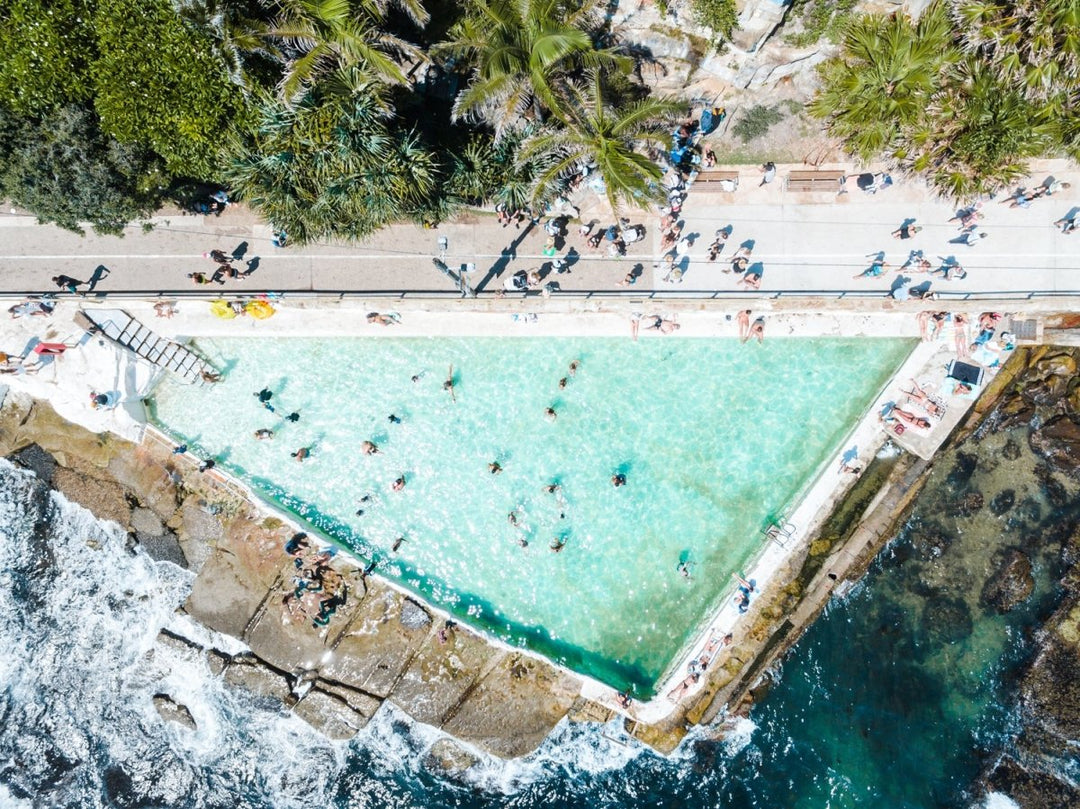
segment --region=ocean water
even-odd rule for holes
[[[543,653],[562,663],[643,697],[707,615],[734,589],[733,573],[744,570],[763,546],[763,527],[792,503],[817,470],[835,454],[853,423],[910,351],[911,341],[851,339],[777,340],[743,346],[734,340],[514,339],[225,339],[199,342],[198,348],[227,373],[223,383],[196,389],[166,379],[155,393],[151,413],[164,428],[202,457],[211,456],[267,498],[379,566],[379,571],[490,633]],[[271,413],[252,394],[265,387],[273,393]],[[289,454],[308,446],[312,457],[299,464]],[[273,440],[255,440],[259,429],[273,429]],[[449,374],[455,379],[453,397],[442,386]],[[610,484],[614,473],[626,475],[625,487]],[[363,454],[364,440],[376,444],[378,454]],[[407,483],[401,492],[390,485],[401,474]],[[295,424],[282,418],[294,410],[301,415]],[[677,569],[688,563],[689,579]]]
[[[162,626],[238,651],[239,644],[191,625],[174,611],[190,589],[192,574],[126,550],[124,533],[50,493],[30,475],[0,460],[0,681],[0,806],[19,808],[209,807],[468,808],[790,807],[796,809],[969,807],[967,786],[986,758],[1002,747],[1015,721],[1007,707],[1014,670],[1028,655],[1027,632],[1053,608],[1061,542],[1080,520],[1076,485],[1039,471],[1021,428],[940,459],[912,518],[857,587],[829,608],[784,662],[767,697],[722,741],[711,740],[712,729],[697,729],[671,758],[660,758],[624,735],[617,721],[603,727],[560,724],[536,754],[508,763],[485,757],[466,774],[448,779],[429,770],[426,753],[441,734],[386,706],[351,743],[332,743],[280,708],[224,686],[198,656],[152,644]],[[1006,548],[1021,548],[1032,561],[1037,590],[1028,601],[1003,617],[978,604],[983,584]],[[161,721],[151,704],[159,692],[188,706],[199,728],[195,732]]]

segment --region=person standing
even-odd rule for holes
[[[760,187],[769,184],[774,180],[776,173],[776,166],[771,160],[762,166],[763,176],[759,186]]]

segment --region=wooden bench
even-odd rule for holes
[[[840,191],[844,173],[840,171],[828,171],[805,170],[801,171],[793,171],[788,174],[786,182],[786,190],[799,192],[806,191]]]
[[[707,191],[721,191],[730,192],[738,189],[739,177],[739,171],[703,171],[698,174],[692,187]]]

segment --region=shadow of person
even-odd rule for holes
[[[249,248],[249,245],[247,241],[243,241],[236,246],[232,252],[231,256],[234,261],[242,262]]]
[[[247,276],[250,275],[258,269],[260,262],[260,256],[255,256],[246,261],[246,270],[243,275]]]
[[[93,291],[98,283],[112,272],[105,266],[99,264],[95,269],[88,282],[88,291]]]

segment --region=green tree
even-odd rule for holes
[[[386,104],[377,87],[370,87],[350,95],[313,90],[292,105],[267,96],[259,105],[259,120],[250,133],[236,136],[230,147],[234,158],[224,173],[233,191],[277,227],[284,227],[295,244],[331,238],[361,239],[389,222],[405,218],[423,218],[438,185],[440,164],[413,131],[390,129],[386,117]]]
[[[1068,105],[1080,89],[1080,4],[1074,0],[953,0],[953,12],[962,45],[967,50],[989,63],[998,79],[1024,93],[1029,99]]]
[[[19,114],[43,114],[63,104],[88,100],[94,91],[88,66],[95,55],[94,35],[91,27],[92,5],[91,0],[5,0],[0,7],[0,104]]]
[[[944,88],[934,97],[923,125],[912,130],[908,139],[912,145],[910,164],[916,171],[928,171],[935,188],[951,198],[964,198],[996,191],[1027,174],[1027,160],[1051,150],[1059,134],[1057,123],[1014,88],[1002,85],[992,66],[973,58],[964,61]]]
[[[91,68],[96,88],[95,104],[104,130],[122,142],[148,145],[164,158],[171,173],[206,178],[213,176],[218,166],[223,140],[232,123],[248,112],[241,88],[230,82],[223,61],[210,36],[184,20],[166,0],[98,0],[94,20],[99,56]]]
[[[631,102],[607,96],[601,70],[589,70],[582,81],[568,83],[560,93],[556,111],[558,117],[523,141],[519,154],[519,161],[543,161],[534,187],[533,200],[549,200],[557,192],[560,181],[582,163],[594,164],[606,187],[606,198],[616,211],[624,203],[639,207],[645,203],[659,198],[658,182],[662,176],[661,167],[639,150],[646,148],[667,148],[670,139],[666,130],[671,121],[686,108],[682,102],[661,98],[647,98]]]
[[[435,54],[460,60],[473,68],[468,86],[457,97],[453,111],[454,120],[487,121],[500,135],[527,116],[540,120],[544,110],[555,111],[559,103],[555,86],[568,72],[580,67],[625,69],[629,61],[608,49],[596,49],[591,34],[591,8],[563,0],[467,0],[465,14],[449,31],[449,40],[433,49]]]
[[[422,61],[426,58],[420,49],[391,32],[385,25],[389,4],[386,0],[282,0],[279,18],[264,32],[267,38],[280,42],[288,61],[280,86],[281,97],[285,100],[296,100],[320,78],[343,68],[362,67],[370,78],[392,84],[406,83],[401,61]],[[426,23],[428,17],[419,0],[403,0],[395,5],[404,11],[418,24]]]
[[[498,141],[486,133],[476,133],[463,149],[451,153],[451,169],[445,185],[445,192],[463,204],[480,205],[490,202],[501,203],[511,211],[526,207],[529,203],[537,168],[533,162],[516,160],[521,137],[520,133],[511,133]]]
[[[864,15],[854,18],[845,30],[841,54],[826,61],[819,68],[822,86],[808,107],[811,114],[826,121],[828,131],[843,141],[848,151],[863,160],[870,160],[889,150],[903,149],[903,132],[921,122],[931,98],[941,84],[943,73],[958,58],[952,42],[951,22],[944,5],[938,2],[926,10],[916,23],[900,13],[892,16]]]
[[[41,120],[21,119],[0,110],[0,132],[6,136],[9,150],[0,160],[0,190],[18,204],[35,214],[41,222],[50,222],[82,234],[82,223],[88,223],[99,233],[121,234],[128,222],[150,215],[161,201],[167,179],[157,158],[143,147],[122,144],[104,135],[93,112],[79,105],[69,105],[55,110]]]

